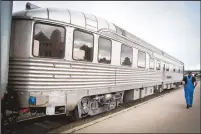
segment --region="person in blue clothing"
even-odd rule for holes
[[[193,102],[193,98],[194,90],[197,85],[197,84],[196,80],[194,76],[192,76],[192,72],[189,71],[187,76],[184,76],[182,81],[186,82],[185,83],[184,88],[185,98],[187,106],[186,108],[188,109],[188,108],[192,107]]]

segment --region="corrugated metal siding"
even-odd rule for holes
[[[9,87],[15,90],[68,90],[75,89],[102,88],[100,87],[107,88],[111,88],[115,86],[118,88],[124,86],[128,86],[138,84],[142,85],[148,83],[161,83],[161,76],[162,78],[161,72],[151,71],[141,69],[137,69],[126,67],[120,67],[110,66],[102,64],[98,64],[74,61],[72,62],[57,60],[37,59],[39,60],[33,59],[10,59],[9,78]]]
[[[116,86],[121,86],[122,84],[126,84],[130,85],[135,84],[145,85],[147,83],[161,83],[161,79],[162,77],[160,72],[144,70],[136,69],[126,69],[122,68],[122,69],[117,70],[116,75]]]
[[[67,62],[63,62],[55,60],[48,60],[50,61],[44,60],[11,60],[10,62],[9,81],[9,87],[11,87],[15,89],[26,90],[33,89],[42,90],[42,89],[46,90],[53,89],[64,89],[83,88],[107,86],[106,87],[114,86],[115,82],[115,69],[111,66],[105,67],[100,65],[96,66],[94,64],[90,63]]]

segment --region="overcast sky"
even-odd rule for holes
[[[125,2],[121,1],[112,1],[108,2],[104,1],[65,1],[57,2],[59,1],[32,1],[30,2],[41,7],[50,7],[63,8],[80,11],[98,16],[103,18],[113,23],[131,33],[150,43],[155,46],[171,55],[185,63],[185,69],[200,69],[200,1],[187,2],[161,1],[156,2],[138,1],[129,1]],[[27,1],[13,1],[13,12],[19,11],[25,9],[25,5]]]

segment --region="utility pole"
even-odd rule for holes
[[[1,101],[3,97],[7,86],[8,78],[9,59],[10,42],[11,30],[12,12],[13,5],[13,1],[0,1],[0,10],[1,14],[0,23],[1,35],[0,42],[1,40],[0,49],[0,66],[1,64],[0,71],[0,93]],[[3,126],[1,120],[0,122],[0,126],[1,126]],[[2,128],[0,127],[0,131],[2,134]],[[1,103],[0,101],[0,105],[1,107]]]

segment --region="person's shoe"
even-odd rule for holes
[[[188,104],[186,108],[189,109],[189,105]]]

